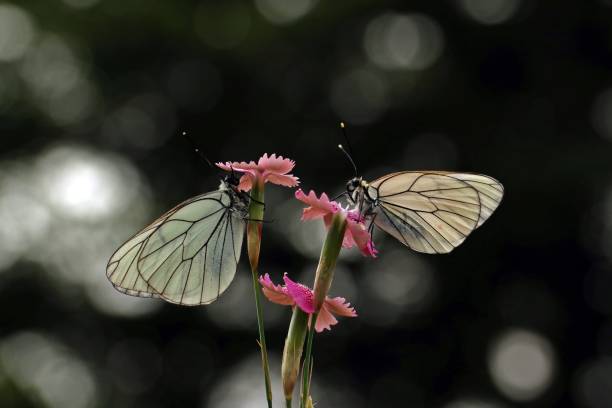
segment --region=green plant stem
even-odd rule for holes
[[[261,291],[259,282],[257,269],[252,269],[252,275],[253,287],[256,306],[257,317],[259,336],[259,344],[261,349],[262,363],[262,367],[264,372],[265,380],[266,396],[269,408],[272,408],[272,395],[268,357],[263,320],[263,314],[261,302],[261,297],[260,293]]]
[[[283,388],[287,406],[291,407],[293,393],[299,372],[303,347],[308,328],[309,315],[295,305],[293,312],[283,351],[282,368],[281,368]]]
[[[301,402],[300,407],[305,408],[307,405],[308,398],[310,394],[311,363],[312,348],[314,336],[316,320],[318,316],[318,312],[312,314],[311,326],[308,332],[307,342],[306,347],[306,353],[305,355],[302,373],[302,387]]]
[[[254,295],[256,307],[257,319],[259,335],[259,345],[261,350],[262,364],[264,375],[267,403],[269,408],[272,408],[272,391],[269,370],[269,366],[262,307],[261,302],[261,287],[258,279],[259,275],[258,271],[259,257],[262,234],[262,223],[264,215],[264,188],[263,181],[257,180],[253,184],[253,188],[251,192],[252,199],[249,208],[249,220],[247,224],[247,247],[251,269]]]
[[[320,309],[324,302],[332,282],[335,267],[342,245],[347,225],[347,221],[345,215],[340,212],[333,216],[321,253],[316,273],[314,287],[314,295],[315,313],[312,314],[308,335],[306,353],[304,360],[302,374],[301,407],[305,408],[310,394],[310,386],[312,354],[312,346],[316,322]]]

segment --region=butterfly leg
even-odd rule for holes
[[[371,213],[367,215],[373,215],[371,219],[370,218],[370,223],[368,227],[368,231],[371,237],[371,240],[374,241],[374,226],[375,226],[374,222],[376,217],[377,217],[378,213]]]
[[[339,199],[340,198],[347,196],[351,197],[350,196],[348,193],[348,192],[345,191],[343,192],[331,199],[331,201],[335,201]]]
[[[255,199],[249,193],[244,191],[240,191],[239,193],[244,197],[247,197],[252,201],[258,204],[263,206],[265,210],[265,203]]]
[[[268,220],[258,219],[246,218],[242,218],[246,221],[258,222],[265,223],[272,223],[275,221],[273,220]]]

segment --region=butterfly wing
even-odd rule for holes
[[[481,207],[479,219],[477,227],[480,227],[491,215],[499,205],[503,199],[504,189],[502,184],[494,178],[484,175],[468,173],[446,173],[450,177],[454,177],[465,182],[478,191]]]
[[[126,293],[141,296],[156,296],[175,304],[188,305],[208,304],[216,300],[227,288],[233,279],[239,258],[243,239],[245,222],[241,215],[232,207],[232,198],[228,190],[220,190],[195,197],[180,204],[125,243],[112,257],[107,268],[107,275],[116,288]]]
[[[129,295],[143,297],[151,297],[160,298],[159,294],[143,280],[138,272],[137,265],[137,261],[142,251],[143,244],[146,240],[165,220],[172,213],[182,206],[188,205],[191,200],[182,203],[170,210],[125,242],[112,256],[107,266],[107,277],[118,291]]]
[[[378,179],[369,184],[368,193],[372,198],[378,199],[378,204],[375,208],[374,224],[379,227],[415,251],[426,253],[448,253],[461,244],[469,234],[486,220],[498,206],[503,196],[503,186],[496,180],[488,176],[468,173],[406,171],[391,174]]]

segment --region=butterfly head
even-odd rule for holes
[[[222,186],[226,186],[224,187],[236,191],[240,181],[240,180],[235,172],[231,172],[231,173],[224,175],[222,179]]]
[[[351,200],[355,203],[360,202],[363,198],[364,194],[362,193],[368,189],[368,183],[361,177],[355,177],[347,182],[346,189],[347,193]]]
[[[361,186],[362,182],[363,181],[361,177],[355,177],[353,178],[347,182],[346,188],[348,193],[351,194]]]

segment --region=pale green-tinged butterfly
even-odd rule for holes
[[[433,254],[448,253],[461,244],[472,231],[479,227],[491,216],[502,200],[504,192],[503,185],[494,178],[481,174],[440,171],[404,171],[386,175],[369,183],[357,176],[347,182],[345,193],[349,200],[370,223],[370,228],[376,226],[393,236],[409,248],[418,252]],[[340,149],[345,153],[357,174],[357,168],[349,153],[340,145]],[[345,123],[340,123],[346,140]]]
[[[448,253],[461,244],[470,233],[486,221],[501,202],[504,191],[502,184],[493,178],[485,175],[439,171],[405,171],[386,175],[369,183],[360,177],[352,178],[347,184],[347,195],[352,203],[357,205],[361,213],[375,225],[391,235],[410,248],[418,252],[429,253]]]
[[[249,202],[248,194],[237,190],[238,180],[233,172],[222,180],[218,190],[193,197],[170,210],[125,242],[112,256],[107,267],[107,277],[118,291],[131,295],[143,297],[156,297],[176,304],[192,306],[213,303],[227,288],[234,278],[241,251]]]

